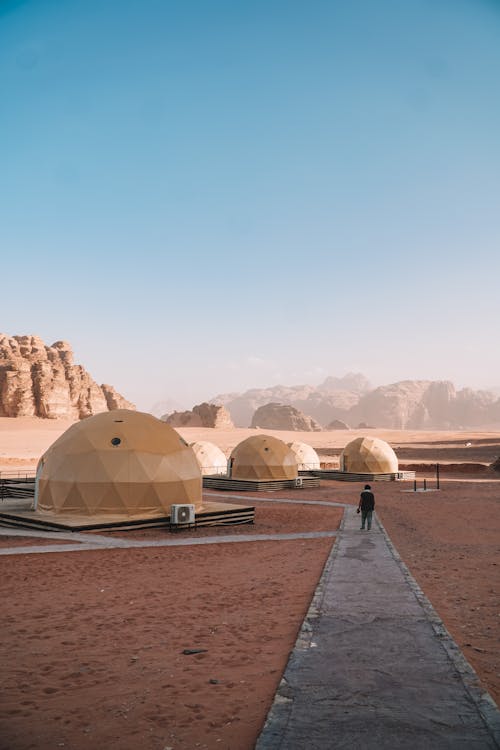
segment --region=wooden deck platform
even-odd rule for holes
[[[308,473],[297,478],[299,479],[285,480],[247,480],[230,478],[221,475],[203,476],[203,487],[207,489],[214,489],[230,491],[248,491],[252,492],[265,491],[276,491],[288,489],[298,489],[319,487],[320,483],[319,478]]]
[[[322,470],[314,470],[310,472],[298,472],[305,477],[306,475],[310,476],[311,474],[320,479],[331,480],[354,482],[385,481],[406,481],[415,479],[415,471],[401,471],[390,473],[373,474],[371,473],[356,473],[344,472],[337,470],[324,469]]]
[[[54,514],[42,513],[32,510],[11,508],[7,511],[0,510],[0,525],[17,528],[51,531],[71,531],[78,532],[85,531],[130,530],[159,527],[177,531],[187,527],[192,528],[207,526],[250,524],[254,522],[255,512],[255,506],[237,505],[233,504],[207,501],[203,503],[202,509],[195,514],[195,523],[170,525],[170,516],[160,516],[152,518],[132,518],[124,515],[93,517],[78,515],[62,517]]]

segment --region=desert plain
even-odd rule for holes
[[[319,531],[337,532],[343,510],[332,503],[356,504],[361,485],[323,480],[319,489],[293,491],[294,506],[286,503],[290,492],[248,494],[248,503],[257,507],[254,526],[207,528],[181,534],[214,539],[216,543],[183,546],[49,552],[57,540],[0,535],[0,550],[44,544],[47,552],[31,554],[20,552],[0,557],[2,668],[0,676],[0,750],[42,750],[60,747],[76,750],[111,747],[121,750],[177,750],[190,748],[251,750],[258,736],[335,537],[258,541],[245,540],[245,535]],[[375,482],[376,511],[398,551],[493,699],[500,701],[500,474],[489,467],[500,455],[500,432],[420,432],[369,430],[395,447],[402,466],[416,469],[420,489],[424,478],[434,491],[436,462],[441,466],[440,491],[412,492],[413,482]],[[62,420],[0,419],[0,472],[33,470],[40,455],[71,423]],[[353,438],[368,431],[340,431],[311,433],[266,431],[288,442],[301,440],[314,446],[325,465],[335,466],[341,449]],[[226,453],[255,430],[178,429],[188,443],[200,439],[213,441]],[[158,530],[109,532],[109,536],[140,540],[164,539],[169,532]],[[222,543],[230,535],[242,541]],[[316,499],[333,505],[314,505]]]

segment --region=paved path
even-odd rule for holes
[[[395,750],[486,750],[500,747],[500,713],[489,696],[481,691],[475,675],[393,548],[382,526],[377,521],[370,532],[359,530],[359,518],[351,506],[346,511],[343,529],[331,554],[276,696],[265,727],[256,746],[257,750]]]

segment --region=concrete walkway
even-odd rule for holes
[[[490,697],[480,689],[476,675],[463,657],[442,623],[398,556],[381,525],[376,519],[371,531],[359,531],[359,517],[351,506],[346,511],[342,531],[331,554],[276,696],[265,726],[256,746],[257,750],[393,750],[483,750],[500,747],[500,713]]]

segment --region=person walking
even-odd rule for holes
[[[366,484],[363,491],[361,493],[358,508],[358,513],[361,512],[361,525],[360,530],[364,530],[366,522],[367,530],[371,529],[373,511],[375,506],[375,501],[374,494],[372,493],[370,485]]]

